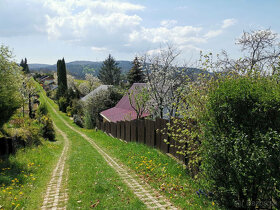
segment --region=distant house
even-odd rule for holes
[[[54,89],[55,85],[56,87],[54,80],[55,79],[50,78],[46,78],[48,79],[43,80],[42,85],[43,83],[43,88],[47,91]]]
[[[111,85],[101,85],[95,89],[88,94],[82,98],[81,97],[81,101],[85,102],[90,98],[94,96],[101,91],[107,91],[109,87],[113,86]]]
[[[130,103],[128,94],[126,94],[117,104],[115,107],[111,108],[101,112],[100,115],[103,117],[104,121],[112,122],[123,121],[127,120],[128,121],[137,119],[137,114],[135,110],[133,108]],[[132,93],[137,95],[137,91],[142,90],[140,89],[146,86],[146,84],[144,83],[134,83],[130,89],[129,90],[130,92],[133,91]],[[146,113],[143,113],[141,117],[145,117],[149,116],[149,113],[145,112]]]

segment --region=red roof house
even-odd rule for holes
[[[126,121],[124,120],[128,121],[137,119],[137,114],[136,112],[131,105],[130,102],[128,94],[126,94],[117,104],[116,106],[107,110],[101,112],[100,114],[104,119],[104,120],[109,122]],[[141,90],[142,88],[146,86],[146,84],[144,83],[134,83],[130,89],[129,90],[130,94],[132,91],[132,95],[137,94],[137,91]],[[146,117],[150,115],[148,112],[144,112],[141,117]]]

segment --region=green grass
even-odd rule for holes
[[[196,193],[199,189],[203,189],[203,185],[198,182],[193,180],[186,172],[183,166],[168,156],[155,149],[145,146],[147,145],[136,143],[126,143],[111,137],[105,134],[101,131],[95,132],[91,130],[84,130],[85,133],[96,141],[104,150],[120,160],[123,163],[140,175],[141,178],[146,180],[152,187],[164,195],[173,203],[177,206],[182,208],[195,209],[199,208],[206,209],[212,209],[216,208],[215,204],[204,196],[199,197]]]
[[[111,168],[97,151],[85,140],[78,134],[67,127],[55,113],[49,108],[51,116],[55,123],[62,131],[66,133],[71,142],[71,149],[69,153],[69,160],[67,166],[69,168],[68,187],[69,199],[67,209],[88,209],[98,202],[97,209],[146,209],[145,205],[139,200],[123,182],[115,171]],[[57,110],[57,106],[52,102],[51,103]]]
[[[43,144],[36,147],[21,149],[14,155],[4,158],[3,156],[0,160],[0,206],[4,209],[24,208],[27,209],[39,209],[43,201],[43,196],[53,168],[61,152],[63,144],[61,140],[61,136],[57,136],[58,141],[52,142],[45,141]]]
[[[77,83],[78,87],[81,83],[85,83],[86,81],[87,80],[75,79],[73,80]]]
[[[125,165],[132,169],[144,179],[153,187],[164,195],[173,203],[178,207],[190,209],[220,209],[215,203],[204,196],[199,197],[196,193],[199,189],[203,189],[202,181],[194,181],[186,172],[182,165],[179,164],[174,160],[156,149],[151,148],[145,145],[136,143],[126,143],[111,137],[105,134],[101,131],[96,132],[92,130],[83,129],[77,126],[64,114],[60,112],[60,116],[70,124],[70,125],[83,132],[88,136],[95,140],[96,143],[109,154],[118,159]],[[56,106],[51,100],[52,105]]]

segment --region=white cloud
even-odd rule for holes
[[[206,40],[198,36],[198,34],[202,29],[201,27],[185,26],[175,26],[171,28],[164,27],[152,28],[146,28],[142,27],[142,29],[137,31],[133,31],[130,35],[130,42],[134,42],[145,41],[152,43],[162,43],[171,42],[179,45],[184,44],[191,42],[196,43],[202,43],[206,41]]]
[[[109,50],[107,48],[103,47],[98,47],[92,46],[91,49],[93,51],[102,52],[106,52]]]
[[[222,34],[223,33],[225,29],[229,28],[231,26],[235,25],[237,21],[236,19],[226,19],[222,21],[224,22],[223,23],[220,29],[215,30],[211,30],[207,32],[204,36],[207,40],[208,39],[213,38],[218,36]]]
[[[164,27],[171,27],[176,25],[177,24],[177,20],[165,20],[161,21],[160,25]]]
[[[48,0],[43,4],[56,14],[46,15],[47,21],[47,32],[50,39],[60,39],[67,41],[75,40],[77,43],[80,39],[80,45],[91,46],[99,45],[110,46],[113,48],[117,45],[125,45],[127,42],[129,34],[139,26],[142,21],[141,17],[135,14],[130,14],[132,11],[143,10],[143,6],[120,1],[103,1],[99,0],[95,1],[87,0],[81,0],[77,1],[71,0],[62,1],[52,0]]]
[[[208,38],[213,38],[217,36],[218,36],[223,33],[223,30],[219,29],[220,30],[211,30],[207,32],[204,36],[206,37],[204,38],[210,39]]]
[[[236,24],[237,22],[237,20],[235,19],[227,19],[223,20],[222,30],[223,29],[225,29]]]

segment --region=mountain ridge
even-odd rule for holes
[[[103,61],[89,61],[82,60],[78,61],[73,61],[66,63],[66,68],[69,74],[70,74],[78,79],[84,79],[86,74],[86,73],[90,73],[94,75],[95,76],[97,76],[100,69],[103,63]],[[55,64],[51,65],[49,64],[43,64],[35,63],[33,64],[28,64],[31,71],[32,72],[42,72],[46,73],[55,72],[57,71],[57,65]],[[132,62],[130,61],[118,60],[120,61],[116,61],[121,69],[121,74],[126,74],[132,67]],[[192,75],[196,74],[201,73],[201,70],[196,68],[188,68],[188,75]]]

